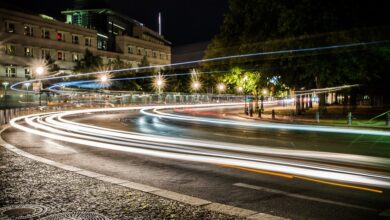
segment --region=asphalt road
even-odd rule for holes
[[[297,178],[287,178],[270,173],[266,174],[255,170],[246,170],[213,164],[190,162],[181,160],[165,159],[79,145],[43,137],[17,130],[13,128],[4,132],[2,136],[8,142],[30,153],[71,165],[124,179],[206,199],[212,201],[258,211],[278,216],[296,219],[375,219],[386,218],[379,214],[390,209],[390,190],[385,189],[380,193],[320,183]],[[327,151],[331,152],[348,153],[352,152],[364,155],[388,157],[389,140],[383,137],[326,133],[250,128],[238,126],[218,126],[206,124],[178,122],[142,115],[137,111],[125,113],[115,114],[90,114],[69,118],[73,121],[115,129],[176,137],[192,138],[196,144],[196,139],[241,143],[279,148]],[[179,113],[214,117],[219,117],[229,111],[222,109],[209,111],[188,111]],[[388,168],[380,168],[378,172],[388,174]]]

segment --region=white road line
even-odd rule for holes
[[[290,197],[301,199],[314,201],[324,203],[335,205],[348,207],[353,208],[366,210],[371,211],[378,212],[378,210],[371,208],[346,203],[323,199],[307,196],[291,193],[274,189],[247,184],[243,183],[234,183],[236,184],[232,184],[235,186],[252,189],[271,193],[278,194]]]

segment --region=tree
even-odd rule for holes
[[[273,51],[316,47],[341,44],[387,40],[390,32],[389,30],[390,16],[386,11],[385,3],[375,0],[368,3],[363,3],[350,0],[343,1],[315,0],[295,0],[291,1],[277,0],[272,1],[262,0],[230,0],[228,9],[220,32],[211,42],[206,53],[206,58],[269,51]],[[220,61],[205,65],[204,68],[211,69],[224,69],[227,65],[231,68],[236,66],[245,69],[260,70],[265,78],[279,77],[280,84],[289,87],[293,90],[316,88],[321,88],[345,84],[361,83],[370,86],[375,80],[387,77],[386,72],[383,68],[368,69],[372,61],[367,55],[374,54],[377,59],[385,62],[390,58],[388,54],[379,52],[388,50],[388,44],[373,47],[366,46],[350,48],[283,54],[277,54],[247,58],[232,59],[227,61]],[[321,108],[324,108],[325,100],[324,94],[320,99]]]
[[[100,56],[95,56],[90,50],[86,49],[84,55],[83,59],[77,60],[74,69],[75,72],[85,72],[96,71],[98,68],[103,66],[103,64],[102,60]]]

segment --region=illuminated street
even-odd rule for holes
[[[386,2],[374,0],[368,2],[312,0],[240,0],[154,1],[86,0],[48,1],[4,0],[0,5],[0,220],[88,220],[147,220],[151,219],[204,220],[360,219],[390,219],[390,73],[390,16]]]
[[[225,126],[201,122],[180,122],[169,119],[163,119],[139,113],[140,106],[126,109],[110,109],[120,112],[107,114],[104,110],[99,109],[97,113],[78,115],[80,112],[29,117],[24,123],[19,119],[14,120],[18,127],[26,132],[10,129],[4,134],[6,141],[19,147],[23,150],[55,161],[116,177],[198,197],[209,200],[288,218],[336,218],[342,216],[354,216],[358,212],[361,219],[378,218],[380,213],[387,208],[389,200],[386,196],[390,187],[390,177],[388,173],[389,160],[371,155],[363,156],[366,152],[355,149],[361,156],[348,155],[349,147],[343,149],[343,145],[358,137],[355,144],[362,147],[367,140],[378,143],[373,147],[379,150],[385,147],[389,140],[380,136],[362,135],[331,134],[320,132],[298,131],[275,128],[253,128],[235,125]],[[314,146],[318,150],[325,150],[330,143],[338,148],[341,153],[327,153],[303,150]],[[210,111],[220,114],[234,110],[234,105],[230,108],[202,107],[199,112]],[[314,207],[317,212],[308,211],[307,207]],[[119,123],[120,119],[126,119],[126,123]],[[132,109],[133,113],[129,114],[124,112]],[[229,119],[223,120],[240,123]],[[348,163],[342,162],[348,159]]]

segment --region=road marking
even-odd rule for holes
[[[371,208],[346,203],[323,199],[307,196],[287,192],[274,189],[247,184],[243,183],[234,183],[236,184],[232,184],[235,186],[252,189],[260,191],[262,191],[270,193],[278,194],[290,197],[307,200],[336,205],[365,210],[371,211],[378,212],[378,210]]]
[[[291,179],[294,178],[294,177],[295,176],[286,174],[275,172],[262,170],[256,169],[248,168],[237,166],[230,165],[224,164],[217,164],[215,165],[226,167],[234,168],[236,169],[248,171],[258,173],[271,175],[281,177],[287,178]]]
[[[295,176],[293,177],[309,181],[331,185],[343,187],[349,188],[362,190],[367,191],[379,193],[383,193],[383,191],[375,189],[363,187],[357,186],[346,184],[344,184],[333,182],[321,180],[310,178],[299,176]]]
[[[383,191],[382,190],[364,187],[347,184],[344,184],[335,182],[327,181],[311,178],[304,177],[302,176],[292,175],[281,173],[268,171],[243,167],[230,165],[224,164],[214,164],[219,166],[228,167],[241,170],[258,173],[270,175],[282,177],[292,179],[294,178],[301,179],[318,183],[327,184],[329,185],[342,187],[355,189],[372,192],[379,193],[383,193]]]

